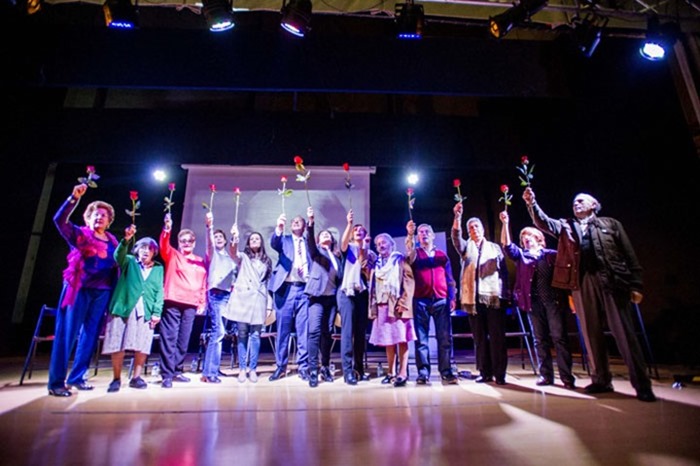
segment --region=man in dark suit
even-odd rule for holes
[[[336,307],[336,294],[339,280],[340,260],[340,255],[337,249],[337,243],[330,230],[322,230],[319,235],[317,244],[314,232],[314,215],[313,208],[309,206],[307,210],[308,221],[307,244],[312,262],[310,268],[309,276],[304,292],[309,296],[308,319],[308,351],[309,387],[317,387],[319,378],[318,366],[319,348],[321,355],[321,364],[320,375],[322,380],[326,382],[333,382],[333,376],[329,367],[331,352],[331,323]]]
[[[306,227],[304,219],[300,216],[295,216],[291,223],[291,234],[285,234],[286,216],[283,212],[278,218],[276,228],[272,235],[270,243],[272,248],[278,253],[278,261],[273,270],[268,287],[273,297],[273,304],[276,314],[277,322],[276,369],[268,380],[273,381],[278,380],[286,375],[289,352],[289,339],[294,327],[296,332],[297,356],[298,373],[303,380],[308,380],[308,354],[307,349],[308,331],[308,297],[304,292],[309,273],[309,268],[311,261],[304,235]]]

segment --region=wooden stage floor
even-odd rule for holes
[[[195,373],[190,383],[176,383],[168,390],[153,382],[144,390],[129,389],[124,375],[120,393],[106,393],[112,371],[105,366],[90,380],[97,388],[90,392],[76,392],[68,399],[47,396],[47,370],[36,370],[31,379],[18,386],[22,362],[17,358],[2,360],[0,375],[0,465],[300,465],[316,466],[339,465],[538,465],[700,465],[700,385],[691,382],[681,389],[673,388],[673,374],[687,372],[679,368],[659,367],[660,378],[652,380],[658,401],[646,404],[635,399],[623,365],[614,365],[616,392],[597,396],[584,395],[582,388],[590,381],[580,365],[575,365],[578,390],[570,391],[560,385],[537,387],[530,365],[522,369],[519,352],[510,356],[507,385],[479,384],[463,378],[458,385],[443,386],[434,368],[430,386],[415,386],[415,366],[408,386],[400,388],[382,385],[377,377],[353,387],[343,383],[342,377],[313,389],[295,375],[270,383],[267,378],[274,368],[270,360],[262,360],[259,383],[237,383],[237,369],[221,365],[226,376],[220,385],[204,384]],[[460,370],[475,370],[468,364],[460,364]]]

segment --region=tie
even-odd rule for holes
[[[298,266],[297,268],[297,272],[301,279],[305,279],[304,268],[304,263],[302,251],[302,247],[301,240],[297,240],[297,254],[298,258],[297,262]]]

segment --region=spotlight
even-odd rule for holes
[[[413,0],[409,0],[404,3],[395,5],[395,23],[397,30],[397,37],[401,39],[419,39],[423,36],[424,20],[424,12],[423,5],[418,5],[414,4]]]
[[[656,61],[664,59],[668,51],[672,48],[680,34],[680,29],[678,23],[672,22],[661,24],[657,16],[651,16],[648,20],[646,37],[639,49],[641,56],[646,59],[652,61]]]
[[[547,4],[547,0],[521,0],[518,4],[498,15],[489,18],[489,31],[492,36],[499,39],[503,37],[516,25],[524,22],[543,8]]]
[[[41,11],[42,7],[42,0],[27,0],[26,5],[26,10],[27,14],[32,15],[37,13]]]
[[[128,29],[136,28],[138,19],[137,6],[131,4],[130,0],[106,0],[103,6],[103,10],[106,26],[111,28]]]
[[[312,4],[310,0],[289,0],[288,4],[285,0],[283,0],[283,5],[281,11],[282,18],[280,24],[283,29],[298,37],[303,37],[310,31],[310,23],[312,11]]]
[[[576,17],[572,19],[573,33],[573,40],[576,47],[585,57],[590,58],[600,42],[603,28],[607,25],[610,18],[598,16],[593,14],[589,14],[584,18]]]
[[[210,31],[215,32],[230,30],[235,26],[232,13],[232,6],[230,2],[226,0],[203,0],[203,7],[202,12]]]
[[[419,176],[417,173],[413,172],[407,175],[407,183],[412,186],[415,186],[419,181]]]

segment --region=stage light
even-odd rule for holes
[[[27,0],[26,5],[26,10],[27,14],[32,15],[38,13],[42,8],[42,0]]]
[[[594,14],[589,14],[582,19],[578,16],[573,19],[571,24],[574,29],[572,33],[575,46],[585,57],[590,58],[599,44],[602,36],[602,31],[609,21],[610,18],[598,16]]]
[[[153,176],[156,181],[161,182],[165,181],[167,178],[167,174],[164,170],[160,169],[157,169],[153,171]]]
[[[489,31],[492,36],[499,39],[505,36],[513,27],[530,19],[530,17],[537,13],[547,4],[547,0],[521,0],[518,4],[498,15],[489,18]]]
[[[202,13],[206,21],[210,31],[215,32],[219,32],[232,29],[235,25],[232,12],[232,4],[226,0],[203,0],[203,4]]]
[[[283,0],[283,5],[281,11],[282,17],[280,23],[281,27],[288,32],[299,37],[303,37],[310,31],[310,23],[312,12],[312,4],[310,0],[289,0],[288,4],[286,0]]]
[[[646,37],[642,43],[639,50],[642,57],[648,60],[653,61],[663,60],[668,52],[672,48],[680,34],[680,29],[678,23],[672,22],[661,24],[658,17],[654,15],[648,19]]]
[[[103,12],[106,26],[111,28],[126,29],[132,29],[137,27],[138,14],[137,11],[137,6],[131,4],[130,0],[106,0],[103,6]]]
[[[410,173],[407,177],[407,183],[412,186],[416,186],[419,181],[419,175],[416,173]]]
[[[423,5],[418,5],[414,4],[413,0],[409,0],[404,3],[395,5],[395,21],[397,37],[401,39],[420,39],[422,36],[425,22]]]

